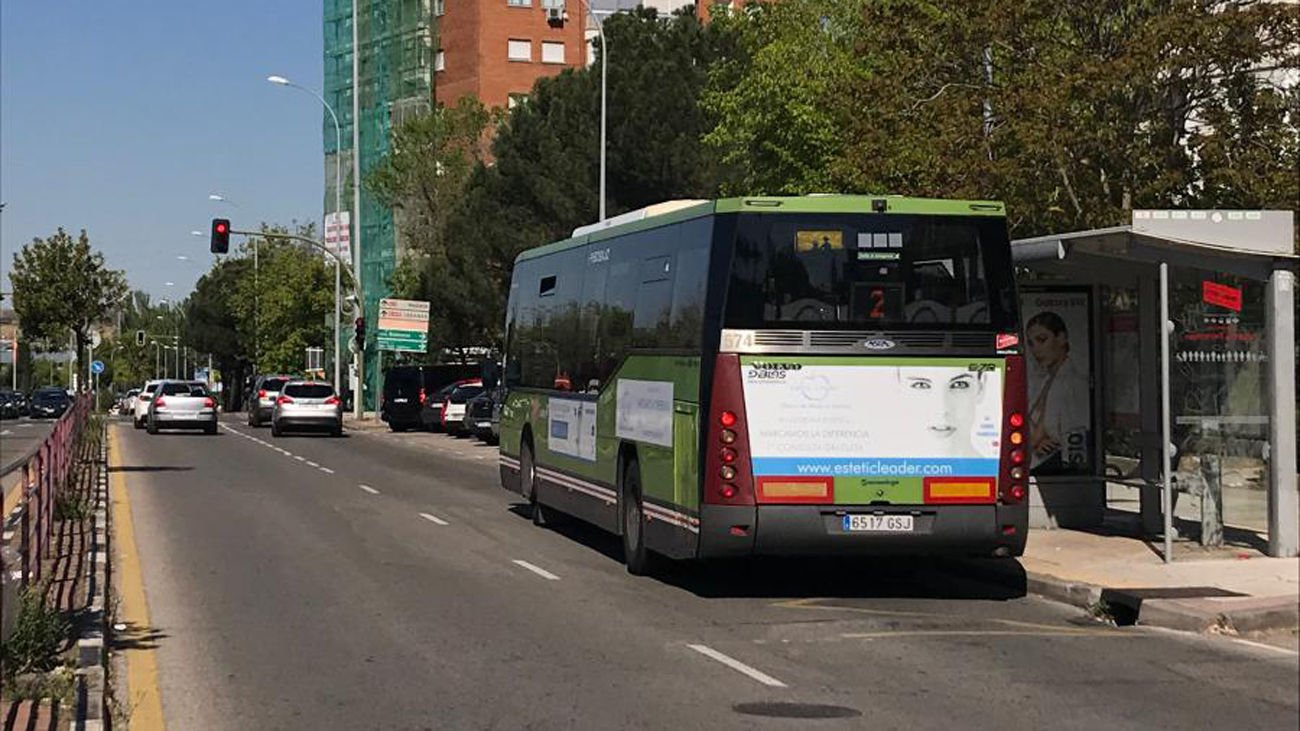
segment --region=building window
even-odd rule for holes
[[[507,0],[507,5],[514,7],[531,7],[532,3],[532,0]]]
[[[563,42],[544,42],[542,44],[542,62],[550,64],[561,64],[565,63],[565,46]]]
[[[436,53],[435,58],[435,70],[440,72],[445,70],[445,54],[443,50],[439,49]]]
[[[508,109],[513,109],[527,102],[528,98],[528,94],[524,93],[509,93],[507,96],[507,105]]]
[[[508,42],[508,59],[511,61],[531,61],[531,42],[528,40],[509,39]]]
[[[434,0],[433,7],[434,5],[434,12],[435,16],[441,16],[445,14],[445,0]]]

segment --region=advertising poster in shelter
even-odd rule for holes
[[[1027,366],[1029,443],[1031,451],[1031,474],[1040,475],[1089,473],[1093,467],[1093,424],[1091,386],[1092,351],[1090,322],[1091,294],[1087,288],[1049,288],[1021,289],[1021,302]]]

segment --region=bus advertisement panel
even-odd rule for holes
[[[895,504],[926,504],[944,497],[991,503],[996,499],[1002,428],[1002,360],[992,359],[917,358],[769,357],[753,356],[740,359],[753,471],[759,500],[824,494],[829,487],[835,504],[866,504],[883,501]]]

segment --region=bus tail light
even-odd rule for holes
[[[1005,358],[1005,377],[1003,395],[1003,411],[1004,417],[1001,466],[999,483],[1001,501],[1006,504],[1019,503],[1025,499],[1028,490],[1027,439],[1028,426],[1026,422],[1027,390],[1024,357],[1020,355],[1010,355]]]
[[[705,427],[705,481],[703,502],[707,504],[736,505],[753,505],[755,500],[739,359],[737,354],[719,354],[715,362],[709,419]]]

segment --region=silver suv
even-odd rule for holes
[[[262,375],[257,378],[253,387],[253,391],[248,400],[248,411],[247,422],[248,426],[257,427],[271,420],[275,404],[283,386],[295,378],[287,375]]]
[[[218,429],[216,402],[206,391],[203,382],[164,381],[157,386],[148,410],[147,427],[149,434],[156,434],[163,428],[201,429],[208,434],[216,434]]]
[[[278,437],[291,430],[310,430],[325,431],[336,437],[342,436],[342,405],[331,384],[312,381],[290,381],[283,385],[276,400],[271,419],[272,436]]]

